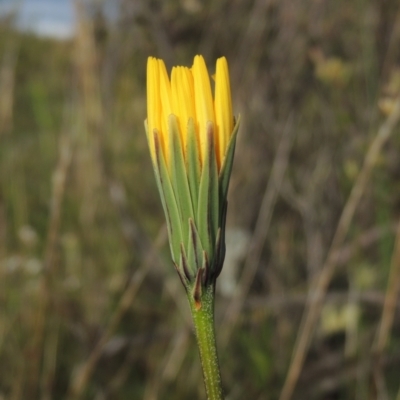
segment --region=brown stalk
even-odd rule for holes
[[[158,259],[158,250],[166,241],[166,231],[164,226],[160,231],[155,246],[150,245],[131,218],[126,206],[124,188],[113,178],[104,161],[102,150],[104,150],[103,135],[106,123],[105,118],[105,111],[101,100],[98,59],[93,33],[93,27],[86,17],[83,2],[79,0],[74,1],[78,24],[76,44],[76,66],[80,79],[80,89],[82,101],[82,116],[87,134],[82,144],[86,153],[82,152],[80,161],[88,177],[83,183],[84,197],[81,214],[84,218],[84,222],[89,225],[87,230],[90,231],[94,215],[97,189],[100,186],[108,189],[111,202],[120,217],[122,234],[129,248],[138,250],[144,261],[130,278],[118,304],[113,313],[102,335],[87,358],[77,369],[72,377],[68,391],[68,399],[78,399],[82,396],[100,358],[105,346],[117,328],[121,320],[132,304],[141,285],[150,269]]]
[[[329,284],[335,272],[338,261],[338,251],[342,246],[347,234],[356,209],[365,190],[373,169],[384,145],[390,137],[400,118],[400,95],[396,100],[394,110],[380,127],[368,150],[361,170],[358,176],[343,210],[330,248],[325,262],[319,275],[310,289],[307,307],[304,313],[299,333],[297,337],[290,367],[280,396],[280,400],[288,400],[291,398],[300,375],[320,313]]]
[[[36,312],[35,323],[31,342],[28,346],[28,354],[30,357],[27,368],[28,388],[28,392],[33,399],[37,392],[43,355],[42,351],[45,343],[47,319],[51,305],[53,284],[56,272],[56,259],[61,217],[62,202],[64,197],[66,180],[71,160],[72,152],[71,136],[67,133],[62,135],[60,141],[58,164],[53,176],[53,184],[50,208],[50,212],[48,232],[44,255],[44,271],[40,286],[38,307]],[[45,371],[47,367],[45,363],[43,367]]]
[[[161,390],[165,382],[171,382],[175,380],[179,372],[183,362],[188,354],[186,350],[190,342],[192,322],[190,320],[190,315],[188,319],[187,308],[186,300],[183,296],[176,295],[180,293],[180,283],[175,276],[165,281],[165,286],[170,295],[176,303],[177,308],[184,317],[184,329],[178,329],[171,338],[169,345],[165,352],[165,356],[161,360],[159,368],[155,371],[154,375],[149,378],[147,382],[143,400],[155,400],[161,397]]]
[[[0,136],[11,131],[12,127],[13,117],[14,89],[15,83],[15,73],[18,54],[18,43],[11,33],[2,61],[0,68]]]
[[[89,241],[94,229],[94,221],[98,208],[99,200],[98,193],[100,188],[104,188],[104,170],[101,158],[102,142],[105,125],[104,110],[101,97],[98,54],[93,32],[93,25],[86,15],[84,4],[81,0],[75,0],[74,2],[77,25],[74,47],[74,63],[78,78],[79,90],[80,116],[82,127],[78,138],[79,144],[77,151],[77,168],[84,173],[78,175],[78,184],[82,193],[82,198],[80,214]]]
[[[390,332],[393,324],[396,307],[396,303],[400,289],[400,221],[397,227],[397,231],[394,249],[391,260],[390,269],[384,305],[375,345],[375,350],[378,356],[380,356],[384,350],[388,342],[390,336]]]
[[[122,318],[131,306],[143,281],[150,269],[154,264],[158,257],[157,249],[161,248],[165,243],[167,239],[166,230],[163,226],[159,232],[153,249],[148,253],[147,257],[141,267],[139,267],[133,275],[122,296],[104,332],[91,353],[84,363],[74,375],[70,386],[67,398],[70,400],[76,400],[80,398],[89,380],[93,373],[99,359],[105,346],[117,328]]]

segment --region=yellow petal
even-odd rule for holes
[[[200,152],[202,161],[204,160],[207,131],[207,123],[210,122],[215,126],[214,108],[209,76],[204,60],[202,56],[196,55],[194,61],[192,70],[194,85],[195,108],[198,125],[198,133],[200,145]]]
[[[149,56],[147,64],[147,116],[148,136],[148,140],[152,158],[154,162],[155,160],[154,140],[153,133],[154,129],[160,129],[161,105],[160,101],[159,88],[159,82],[158,63],[156,59]]]
[[[171,88],[169,79],[164,62],[162,60],[158,60],[159,84],[161,106],[161,111],[160,115],[161,123],[161,131],[160,135],[167,166],[169,166],[169,162],[170,158],[169,153],[168,126],[167,121],[168,121],[168,117],[172,112],[172,103]]]
[[[228,66],[226,58],[223,57],[218,59],[216,64],[215,103],[215,113],[217,137],[217,157],[218,167],[220,168],[224,160],[225,154],[233,128],[233,113],[232,108]]]
[[[178,121],[180,141],[184,154],[186,157],[187,132],[188,121],[191,117],[194,122],[201,163],[204,161],[207,132],[207,127],[210,121],[214,129],[215,147],[218,169],[221,168],[233,128],[233,118],[228,66],[225,57],[217,59],[215,79],[215,99],[213,99],[208,71],[202,56],[196,56],[191,69],[184,67],[174,67],[171,73],[171,81],[169,78],[163,61],[152,57],[148,58],[147,71],[147,79],[148,137],[152,158],[155,159],[153,134],[155,129],[158,132],[163,153],[168,167],[170,162],[168,124],[169,115],[174,114]]]
[[[190,118],[195,119],[194,91],[193,86],[193,79],[189,68],[183,67],[175,67],[172,72],[171,83],[173,102],[173,112],[178,118],[181,135],[181,142],[184,154],[186,150],[187,136],[187,126]]]
[[[185,143],[186,130],[184,126],[184,119],[185,117],[182,111],[180,103],[179,94],[180,86],[181,86],[179,70],[180,67],[173,67],[171,74],[171,86],[173,114],[177,116],[180,136],[181,146]]]

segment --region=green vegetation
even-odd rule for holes
[[[163,215],[157,192],[142,122],[146,116],[145,69],[148,55],[164,58],[168,66],[191,63],[194,55],[201,52],[211,67],[218,56],[225,55],[229,61],[234,111],[243,115],[229,194],[228,232],[240,231],[238,242],[248,237],[249,254],[237,254],[238,264],[228,261],[224,268],[230,270],[233,288],[220,290],[216,304],[217,337],[223,385],[229,400],[250,399],[310,400],[399,399],[400,337],[399,283],[400,245],[398,226],[400,195],[400,126],[394,120],[400,88],[399,4],[396,0],[318,1],[152,1],[122,1],[120,19],[112,26],[95,13],[91,21],[81,11],[76,39],[59,42],[13,31],[8,20],[1,23],[0,32],[0,399],[106,399],[119,400],[142,399],[205,399],[205,394],[187,301],[170,260]],[[305,331],[302,315],[307,315],[307,300],[316,299],[315,281],[326,295]],[[388,130],[361,185],[358,178],[366,172],[364,161],[384,125]],[[356,206],[339,226],[340,215],[352,205]],[[351,192],[360,185],[362,195],[354,201]],[[303,353],[298,344],[301,337],[305,338]],[[233,241],[232,249],[240,249],[240,243]],[[317,280],[323,270],[326,281]]]

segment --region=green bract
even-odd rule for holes
[[[208,75],[203,58],[196,55],[193,68],[177,67],[173,70],[171,83],[166,73],[165,66],[161,60],[150,58],[148,64],[148,119],[145,125],[157,183],[167,222],[171,254],[173,262],[188,293],[192,293],[195,304],[200,309],[202,289],[214,284],[221,271],[225,255],[225,226],[227,206],[227,194],[232,167],[239,121],[235,122],[232,113],[228,69],[226,59],[222,58],[217,61],[215,100],[213,100]]]
[[[182,148],[179,144],[179,131],[175,115],[169,115],[168,120],[168,130],[171,160],[169,172],[164,158],[158,131],[154,129],[155,159],[153,165],[157,183],[167,223],[172,259],[183,283],[187,289],[195,285],[195,299],[202,285],[207,285],[214,282],[221,271],[225,255],[225,225],[227,205],[227,195],[234,155],[237,134],[239,126],[239,119],[235,125],[227,149],[225,158],[219,174],[216,161],[213,128],[212,123],[207,124],[207,143],[204,164],[201,169],[198,148],[194,132],[194,122],[190,118],[187,129],[187,158],[185,162]]]

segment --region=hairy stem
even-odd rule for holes
[[[223,400],[223,396],[222,385],[216,345],[214,323],[214,285],[211,285],[204,289],[201,298],[201,306],[199,309],[190,292],[189,299],[196,335],[201,361],[205,386],[208,400]]]

